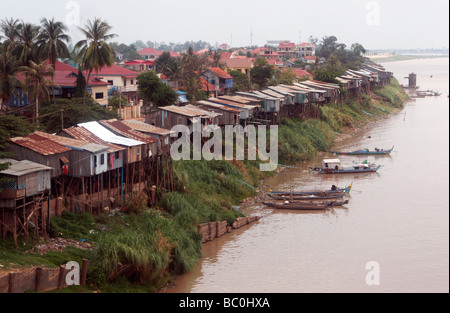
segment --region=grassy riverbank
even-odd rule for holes
[[[243,200],[255,196],[261,180],[276,173],[259,172],[259,161],[177,161],[174,165],[176,191],[163,196],[156,208],[147,208],[147,198],[135,196],[127,200],[124,211],[117,210],[92,217],[87,214],[78,214],[66,213],[60,218],[53,218],[53,236],[77,240],[85,240],[92,245],[92,249],[86,250],[70,247],[61,252],[53,251],[43,255],[24,253],[32,247],[23,245],[18,251],[13,250],[10,242],[0,242],[0,270],[7,270],[18,267],[39,266],[56,267],[69,261],[80,261],[84,258],[89,259],[88,285],[83,287],[72,287],[62,292],[155,292],[169,281],[172,276],[190,271],[197,263],[201,256],[202,248],[201,239],[197,230],[197,224],[216,221],[226,221],[231,225],[236,218],[243,215],[235,208]],[[293,164],[311,159],[317,156],[320,151],[325,151],[331,148],[337,138],[351,129],[359,128],[400,108],[406,103],[407,97],[395,78],[390,85],[374,90],[372,94],[349,100],[344,103],[329,105],[322,108],[322,118],[309,120],[293,119],[282,121],[279,128],[279,162],[283,164]]]

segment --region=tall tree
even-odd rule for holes
[[[16,77],[19,72],[20,67],[18,62],[16,58],[12,55],[10,47],[3,45],[0,50],[0,92],[1,108],[3,111],[6,107],[6,103],[16,94],[16,87],[20,85],[20,81]]]
[[[174,104],[178,98],[177,94],[168,86],[162,82],[155,72],[151,71],[147,71],[140,74],[137,79],[139,82],[138,88],[140,96],[143,98],[145,105],[153,104],[157,106],[165,106]]]
[[[26,76],[25,81],[25,87],[28,93],[29,98],[31,102],[35,101],[36,110],[35,117],[36,123],[39,117],[39,106],[41,102],[50,100],[50,86],[54,84],[50,78],[54,75],[54,71],[53,66],[44,61],[45,62],[40,63],[36,63],[32,61],[29,61],[29,66],[22,67],[21,69]]]
[[[15,48],[19,61],[23,66],[28,65],[28,61],[37,61],[37,48],[35,44],[35,41],[39,32],[39,27],[30,23],[21,22],[18,32],[18,38],[17,43]]]
[[[70,37],[66,33],[69,29],[61,22],[55,21],[54,18],[51,21],[44,18],[41,21],[41,26],[39,34],[37,38],[36,44],[39,49],[39,55],[43,60],[48,59],[55,69],[57,59],[70,57],[70,54],[67,45],[70,41]]]
[[[96,17],[93,22],[89,20],[85,27],[86,28],[79,28],[86,38],[86,39],[80,41],[75,45],[75,49],[79,51],[77,59],[88,73],[87,80],[87,85],[88,86],[91,74],[95,69],[97,71],[106,66],[110,66],[114,63],[115,55],[114,51],[107,42],[108,41],[116,37],[117,35],[111,33],[112,27],[105,21]],[[86,88],[84,94],[84,105],[86,103],[87,86]]]
[[[250,70],[250,74],[252,82],[257,85],[258,88],[266,88],[269,82],[273,77],[274,75],[274,67],[270,64],[268,62],[265,58],[259,58],[254,62],[254,67]]]
[[[0,29],[3,33],[4,34],[6,39],[9,43],[13,43],[17,40],[20,27],[20,21],[17,19],[10,18],[9,20],[5,18],[1,21],[0,25]]]

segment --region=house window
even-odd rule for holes
[[[131,80],[131,85],[134,85],[134,80]]]
[[[115,153],[115,159],[117,160],[121,158],[121,154],[119,150],[118,152]]]
[[[96,168],[97,166],[97,156],[93,156],[93,167]]]
[[[112,85],[114,85],[114,81],[112,80],[108,80],[107,82]]]
[[[141,147],[137,147],[137,152],[136,153],[138,157],[140,155]]]
[[[95,98],[96,100],[101,99],[105,98],[104,97],[104,93],[102,92],[97,93],[95,94]]]
[[[103,154],[101,154],[100,163],[102,165],[106,164],[105,163],[105,155]]]

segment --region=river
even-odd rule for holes
[[[178,277],[173,288],[166,289],[167,293],[344,293],[449,292],[449,169],[449,102],[448,98],[449,78],[449,58],[404,61],[382,64],[394,74],[401,84],[408,84],[404,77],[415,71],[420,89],[431,89],[443,92],[441,97],[417,99],[408,103],[404,110],[374,124],[351,139],[340,142],[336,148],[343,150],[354,150],[360,148],[379,148],[388,149],[395,145],[395,149],[390,157],[342,157],[341,161],[346,164],[367,159],[382,166],[379,173],[332,176],[322,176],[311,172],[308,166],[320,166],[321,158],[314,160],[295,169],[287,170],[268,180],[267,184],[274,190],[290,189],[292,185],[294,190],[325,189],[333,185],[346,186],[353,182],[354,186],[349,203],[345,208],[337,208],[325,213],[317,213],[271,210],[257,203],[244,209],[246,214],[264,216],[259,222],[234,232],[203,246],[203,257],[197,267],[188,274]],[[379,282],[375,285],[367,284],[366,277],[373,268],[366,269],[367,262],[377,262],[379,270]]]

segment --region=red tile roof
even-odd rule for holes
[[[138,73],[117,65],[113,65],[108,67],[104,67],[97,71],[94,70],[91,74],[91,76],[119,76],[129,78],[134,78],[138,76]],[[87,71],[84,71],[85,75],[87,76]]]
[[[228,79],[233,79],[233,77],[226,72],[220,68],[216,67],[208,68],[208,69],[216,74],[221,78]]]
[[[156,58],[162,55],[165,51],[160,51],[153,48],[145,48],[138,52],[141,55],[154,55]],[[166,51],[169,52],[172,57],[179,57],[180,55],[179,53],[170,51]]]
[[[313,75],[305,70],[300,69],[296,68],[291,68],[292,71],[300,78],[306,77],[313,78]]]
[[[243,59],[239,58],[232,58],[234,59],[229,59],[224,62],[228,68],[232,69],[237,68],[250,68],[252,67],[255,60],[254,58],[247,58]]]
[[[283,42],[279,44],[279,48],[296,48],[296,44],[295,43],[287,42]]]

